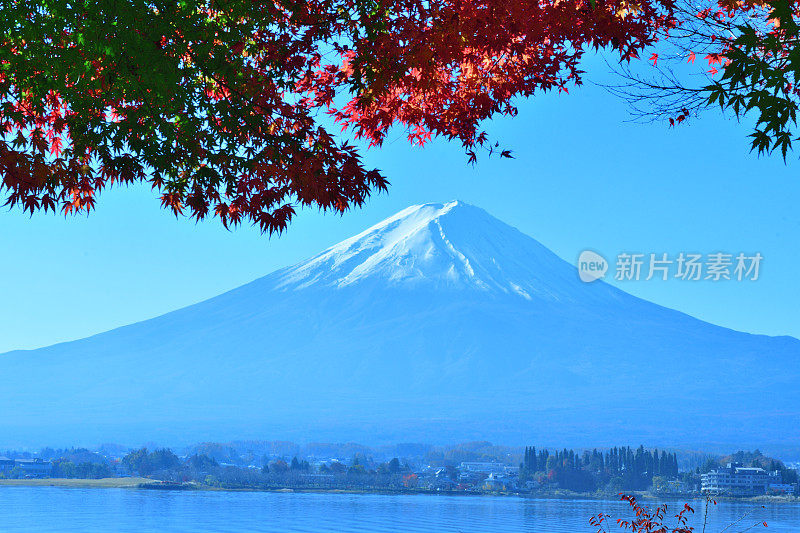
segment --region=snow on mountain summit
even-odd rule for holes
[[[293,290],[311,287],[342,287],[378,281],[383,285],[416,287],[430,285],[440,288],[472,289],[518,295],[526,299],[539,298],[559,300],[572,297],[578,288],[578,280],[573,268],[535,240],[493,217],[481,209],[460,201],[444,203],[432,203],[412,206],[307,260],[280,272],[276,287],[280,290]]]

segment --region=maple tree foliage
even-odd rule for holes
[[[679,0],[674,9],[677,22],[672,28],[665,28],[660,43],[667,53],[654,53],[651,57],[654,74],[635,72],[623,66],[621,72],[627,83],[611,88],[631,102],[637,116],[668,120],[670,125],[676,125],[714,105],[732,111],[738,118],[750,112],[755,120],[751,148],[761,155],[779,150],[784,160],[796,137],[797,111],[800,104],[800,48],[800,3],[795,0],[703,0],[699,3]]]
[[[31,211],[82,212],[92,210],[103,187],[140,181],[152,184],[166,208],[199,219],[216,214],[226,226],[248,220],[267,232],[282,232],[299,204],[341,211],[362,204],[373,191],[386,190],[387,180],[378,170],[365,168],[355,143],[358,138],[379,147],[392,126],[404,127],[411,143],[421,145],[436,135],[460,142],[473,162],[478,148],[493,150],[479,124],[495,114],[516,115],[512,99],[581,83],[580,57],[588,50],[608,47],[628,61],[656,39],[660,29],[674,25],[672,0],[119,0],[5,0],[0,19],[0,188],[7,204]],[[331,133],[327,127],[326,111],[343,131]]]
[[[604,533],[608,531],[606,525],[615,523],[620,529],[634,533],[693,533],[694,529],[689,523],[689,518],[696,511],[686,503],[674,517],[673,525],[668,525],[669,519],[667,512],[668,508],[666,504],[662,504],[654,508],[640,504],[636,497],[631,495],[620,494],[620,499],[630,505],[630,509],[634,516],[629,521],[621,518],[614,520],[611,516],[604,513],[600,513],[590,519],[590,525],[597,527],[597,533]]]
[[[629,519],[617,518],[605,513],[600,513],[590,518],[589,523],[595,528],[597,533],[609,533],[614,530],[635,533],[693,533],[701,531],[705,533],[708,525],[709,510],[711,506],[718,504],[715,500],[706,495],[704,510],[701,527],[695,527],[689,523],[696,510],[688,504],[684,504],[676,514],[670,515],[668,511],[669,507],[666,503],[655,506],[643,505],[634,495],[620,494],[620,500],[627,503],[630,511],[634,515]],[[757,528],[768,527],[766,522],[749,523],[753,510],[743,514],[734,522],[724,527],[723,531],[729,531],[733,533],[743,533]]]

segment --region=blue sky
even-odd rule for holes
[[[88,217],[68,218],[39,214],[30,217],[18,211],[0,210],[0,351],[38,347],[93,334],[198,302],[314,254],[412,204],[459,199],[479,206],[533,237],[573,264],[581,251],[589,247],[612,259],[619,251],[660,252],[759,252],[765,257],[758,282],[620,282],[616,285],[636,295],[720,325],[750,332],[800,337],[800,285],[798,281],[800,230],[800,178],[795,154],[786,166],[779,158],[760,158],[749,154],[748,128],[712,110],[687,126],[669,130],[664,124],[630,124],[624,102],[589,83],[566,94],[544,94],[521,103],[518,117],[488,123],[489,131],[515,152],[516,160],[485,160],[470,168],[459,146],[437,141],[421,149],[410,147],[401,131],[394,134],[383,149],[367,151],[366,162],[383,170],[392,183],[388,193],[374,197],[366,207],[341,216],[302,211],[285,235],[270,238],[247,226],[229,233],[215,220],[199,224],[172,216],[160,209],[156,195],[145,186],[103,192],[97,210]],[[597,61],[588,70],[606,68]]]

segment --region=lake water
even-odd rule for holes
[[[588,523],[589,517],[600,511],[622,513],[625,507],[619,502],[526,499],[517,497],[402,495],[295,494],[255,492],[198,492],[40,487],[1,487],[0,492],[0,532],[76,532],[99,531],[130,532],[241,532],[250,531],[273,532],[450,532],[455,533],[534,532],[549,533],[595,531]],[[755,522],[768,521],[769,529],[754,529],[774,533],[800,532],[800,504],[769,505],[764,510],[754,505],[722,502],[710,511],[711,523],[707,533],[715,533],[755,506],[756,512],[741,527],[728,529],[726,533],[740,531]]]

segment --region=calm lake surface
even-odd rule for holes
[[[53,487],[1,487],[0,492],[0,531],[55,532],[111,531],[118,532],[233,532],[252,531],[275,532],[451,532],[455,533],[532,532],[552,533],[594,531],[588,524],[588,518],[599,511],[620,513],[625,510],[619,502],[526,499],[517,497],[404,495],[295,494],[247,492],[199,492],[61,488]],[[726,533],[741,531],[748,525],[765,520],[770,527],[751,530],[780,533],[800,531],[800,504],[783,504],[760,508],[740,527],[728,529]],[[709,533],[720,532],[723,527],[755,507],[748,504],[721,503],[709,513],[712,517]]]

